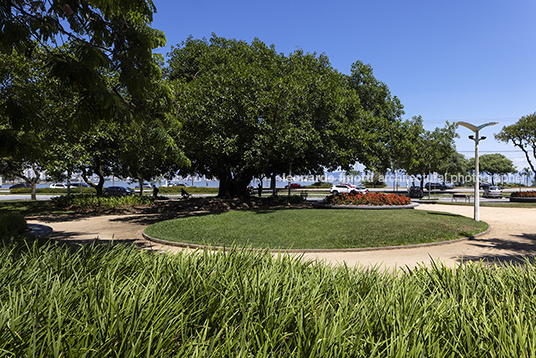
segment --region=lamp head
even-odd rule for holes
[[[480,138],[480,140],[484,140],[488,137],[484,136],[483,136]]]
[[[474,140],[474,136],[473,135],[469,135],[471,136],[468,136],[468,138]]]

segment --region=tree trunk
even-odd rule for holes
[[[224,197],[228,196],[233,197],[245,197],[249,196],[248,187],[252,179],[254,174],[247,169],[248,168],[243,168],[233,176],[230,170],[222,170],[219,178],[220,182],[218,197]]]
[[[95,163],[94,172],[99,178],[98,184],[94,184],[88,179],[87,174],[87,170],[86,168],[82,168],[82,177],[86,183],[96,190],[96,195],[98,196],[102,196],[103,192],[104,179],[103,168],[100,156],[97,155],[95,158]]]
[[[142,178],[138,178],[139,186],[140,190],[140,194],[138,195],[143,196],[143,186],[144,180]]]
[[[31,200],[37,200],[36,197],[36,185],[39,179],[39,175],[35,164],[34,162],[31,166],[34,173],[35,177],[30,179],[29,180],[31,187]]]
[[[226,169],[222,169],[220,172],[219,177],[219,182],[218,197],[226,197],[231,195],[231,175],[230,171]]]
[[[277,195],[276,179],[276,175],[275,173],[271,173],[270,180],[270,188],[272,191],[272,195],[275,196]]]
[[[71,192],[71,187],[70,178],[71,174],[69,171],[67,174],[67,196],[70,196]]]
[[[32,180],[30,186],[31,184],[31,200],[37,200],[36,197],[36,182]]]

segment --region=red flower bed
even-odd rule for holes
[[[399,206],[408,205],[412,202],[408,197],[395,194],[387,194],[372,192],[373,193],[362,194],[360,193],[355,195],[349,194],[343,194],[335,196],[330,199],[330,204],[337,205],[359,205],[382,206]]]
[[[526,192],[514,192],[511,194],[511,198],[512,197],[529,198],[536,197],[536,191],[528,191]]]

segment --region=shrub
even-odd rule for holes
[[[127,208],[139,205],[151,205],[154,203],[154,199],[149,196],[142,196],[136,195],[120,197],[116,196],[99,196],[84,194],[82,195],[78,195],[62,196],[53,198],[54,203],[59,207],[64,208],[88,210],[89,209],[116,209]]]
[[[299,195],[289,195],[291,196],[285,195],[280,195],[276,196],[273,196],[270,198],[278,203],[286,204],[287,203],[294,204],[298,204],[303,202],[305,200]]]
[[[386,194],[374,192],[375,193],[371,193],[363,194],[359,193],[354,195],[352,194],[344,194],[333,196],[328,199],[328,202],[335,205],[359,205],[382,206],[386,205],[391,206],[407,205],[411,203],[411,201],[408,197],[395,194]]]
[[[192,187],[180,186],[177,186],[173,187],[159,187],[159,193],[162,194],[181,194],[181,189],[184,189],[187,193],[191,194],[200,193],[206,193],[213,194],[211,193],[217,194],[219,189],[216,187]]]
[[[27,223],[24,217],[19,213],[0,213],[0,236],[5,237],[11,237],[9,236],[24,234],[26,231]]]
[[[328,182],[319,182],[317,181],[307,187],[318,188],[329,188],[334,184],[332,184]]]
[[[36,193],[52,193],[65,194],[67,193],[67,189],[45,188],[36,188]],[[13,194],[27,194],[31,193],[31,188],[17,188],[15,189],[10,189],[10,193]],[[85,195],[86,194],[96,193],[96,190],[93,188],[83,187],[82,191]],[[80,193],[80,187],[71,187],[71,193]]]
[[[536,191],[526,191],[524,192],[512,192],[511,197],[527,198],[531,198],[536,197]]]

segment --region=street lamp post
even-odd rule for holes
[[[469,139],[472,139],[475,143],[475,167],[474,190],[474,220],[479,222],[479,141],[486,139],[484,136],[480,137],[478,132],[485,127],[497,124],[499,122],[491,122],[478,126],[465,122],[457,122],[458,125],[461,125],[467,127],[475,133],[474,137],[473,135],[469,136]]]

